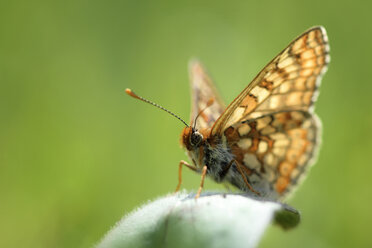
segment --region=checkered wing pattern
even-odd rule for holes
[[[234,125],[225,130],[224,135],[227,139],[237,162],[243,165],[244,171],[249,181],[255,190],[259,191],[262,195],[272,199],[281,199],[290,193],[300,181],[317,153],[320,136],[319,122],[316,116],[304,111],[285,111],[272,114],[265,115],[255,119],[245,121]],[[236,185],[240,187],[243,185]]]
[[[319,141],[320,126],[317,118],[313,111],[313,105],[317,98],[319,84],[329,61],[329,50],[326,32],[321,26],[310,29],[296,39],[266,66],[258,75],[227,108],[212,128],[211,137],[217,138],[221,137],[229,144],[238,164],[243,165],[244,173],[254,189],[272,199],[281,199],[294,189],[315,157]],[[235,186],[245,189],[245,183]]]
[[[219,137],[227,128],[237,123],[250,119],[255,118],[279,111],[287,111],[300,110],[312,113],[312,107],[317,98],[317,89],[320,83],[321,77],[326,70],[329,59],[329,52],[328,39],[324,27],[315,27],[310,29],[297,38],[265,67],[257,76],[239,95],[227,108],[215,123],[211,131],[211,136]]]

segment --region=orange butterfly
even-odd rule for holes
[[[131,96],[161,108],[179,119],[186,125],[181,134],[181,142],[193,164],[193,166],[182,160],[179,165],[179,183],[175,191],[179,190],[182,180],[182,165],[202,174],[201,184],[195,198],[200,197],[205,177],[208,176],[217,182],[226,182],[249,194],[259,195],[268,199],[282,199],[297,186],[311,164],[316,155],[320,141],[320,123],[313,111],[313,105],[317,98],[321,77],[325,72],[330,59],[328,41],[325,29],[319,26],[308,30],[293,41],[269,63],[265,67],[243,91],[226,108],[206,72],[198,61],[191,61],[190,70],[193,103],[191,115],[191,124],[189,125],[176,115],[160,106],[143,98],[138,96],[128,89],[125,91]]]

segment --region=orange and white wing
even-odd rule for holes
[[[317,96],[317,88],[319,87],[321,78],[325,71],[329,62],[329,51],[328,40],[325,29],[319,26],[310,29],[301,35],[292,42],[263,69],[256,77],[238,96],[226,109],[214,125],[210,133],[212,137],[220,137],[227,128],[237,123],[254,118],[258,118],[267,114],[282,111],[287,111],[300,110],[312,113],[312,108]]]
[[[320,141],[320,131],[318,119],[315,115],[302,111],[286,111],[262,116],[256,119],[245,121],[241,123],[237,123],[225,130],[224,134],[237,162],[242,165],[243,170],[252,187],[264,197],[271,199],[282,199],[295,189],[316,157],[316,155]],[[231,182],[241,189],[248,192],[250,191],[242,180]]]
[[[200,62],[196,60],[192,60],[189,65],[190,81],[191,85],[192,97],[191,126],[194,126],[194,122],[196,118],[196,129],[211,128],[216,120],[217,120],[222,113],[224,111],[225,107],[214,86],[210,78],[203,67]],[[200,112],[199,118],[197,117]]]

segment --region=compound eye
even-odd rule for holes
[[[200,133],[196,131],[197,132],[193,132],[190,138],[191,145],[194,146],[198,146],[201,142],[203,138],[202,134],[200,134]]]

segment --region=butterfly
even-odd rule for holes
[[[194,171],[201,174],[201,182],[195,198],[200,196],[206,175],[218,183],[226,183],[234,186],[245,193],[273,200],[282,200],[292,192],[300,183],[317,156],[320,140],[321,126],[318,118],[314,111],[314,104],[317,99],[320,82],[330,60],[328,40],[325,29],[319,25],[306,31],[294,40],[271,61],[270,61],[244,90],[226,107],[220,97],[210,78],[200,62],[196,60],[192,61],[189,66],[192,97],[191,123],[189,125],[179,117],[168,110],[152,102],[137,95],[129,89],[125,90],[131,96],[161,108],[182,121],[186,125],[181,134],[181,143],[193,164],[182,160],[179,165],[179,181],[176,191],[180,189],[182,181],[182,167],[185,166]]]

